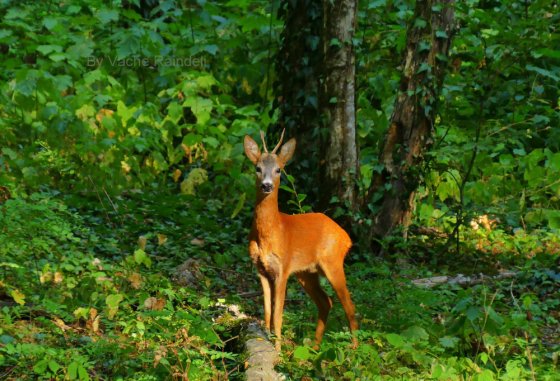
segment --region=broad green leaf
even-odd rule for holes
[[[90,379],[89,375],[87,371],[83,366],[84,365],[79,365],[78,370],[78,374],[79,380],[84,381],[89,381]]]
[[[0,40],[1,40],[5,38],[13,35],[13,32],[11,30],[5,29],[0,29]]]
[[[196,96],[197,97],[189,97],[184,101],[183,106],[190,107],[197,120],[197,124],[204,125],[210,120],[210,114],[213,108],[213,104],[212,100]]]
[[[427,341],[429,338],[429,336],[425,329],[421,327],[417,326],[412,326],[407,329],[401,333],[401,336],[409,339],[413,341]]]
[[[60,369],[60,365],[55,361],[54,360],[50,360],[48,363],[48,366],[50,370],[54,373],[55,373]]]
[[[445,348],[456,348],[460,340],[456,337],[446,336],[439,338],[439,343]]]
[[[560,77],[548,70],[528,64],[527,66],[526,64],[526,68],[528,71],[535,72],[543,76],[551,79],[557,82],[560,81]]]
[[[242,209],[245,203],[246,195],[246,194],[247,193],[243,192],[238,199],[237,203],[230,217],[232,219],[236,217]]]
[[[99,20],[100,20],[102,24],[106,24],[110,22],[117,21],[118,21],[119,17],[119,13],[117,10],[113,9],[102,9],[98,11],[96,15]]]
[[[293,355],[293,357],[298,360],[306,361],[314,357],[314,356],[309,347],[305,346],[299,346],[294,350]]]
[[[542,48],[535,51],[538,53],[542,56],[550,57],[551,58],[560,59],[560,50],[555,50],[548,48]]]
[[[33,366],[33,370],[35,374],[41,375],[45,374],[47,369],[49,360],[45,358],[44,358],[40,360]]]
[[[78,379],[78,368],[79,364],[76,362],[74,361],[70,363],[67,369],[67,373],[70,380],[74,380]]]
[[[218,51],[219,49],[217,45],[213,44],[208,44],[203,47],[203,50],[210,54],[214,56]]]
[[[14,300],[14,301],[20,305],[24,305],[26,296],[24,293],[19,290],[15,289],[10,291],[10,295]]]
[[[474,321],[483,316],[482,312],[480,308],[475,306],[472,306],[468,308],[465,314],[466,314],[466,316],[470,321]]]
[[[93,49],[93,42],[83,40],[76,44],[69,47],[66,51],[68,58],[74,60],[79,61],[87,57],[91,56]]]
[[[113,308],[118,308],[119,304],[124,298],[123,294],[111,294],[106,297],[106,303],[108,307]]]
[[[386,338],[390,345],[394,346],[396,348],[400,348],[404,347],[405,343],[405,342],[402,336],[394,333],[390,333],[385,335]]]
[[[48,55],[53,52],[62,52],[63,49],[62,46],[56,45],[40,45],[35,49],[44,55]]]
[[[151,267],[152,263],[152,262],[151,258],[147,255],[145,251],[141,249],[138,249],[134,251],[134,259],[137,264],[144,264],[147,268]]]
[[[422,29],[426,27],[427,25],[427,21],[421,18],[416,18],[414,22],[414,28]]]

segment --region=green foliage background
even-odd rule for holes
[[[252,171],[243,154],[242,137],[276,123],[278,111],[273,108],[274,61],[282,25],[274,16],[282,2],[124,1],[19,2],[0,0],[0,53],[0,186],[13,197],[0,205],[0,375],[12,379],[241,379],[243,361],[229,339],[235,336],[231,316],[215,303],[237,303],[248,312],[260,317],[259,300],[247,301],[237,295],[258,288],[244,245],[250,223],[254,183]],[[286,350],[280,370],[293,379],[477,379],[556,379],[558,356],[558,265],[560,217],[560,45],[558,4],[554,1],[466,1],[456,2],[457,29],[439,107],[433,145],[419,174],[423,181],[416,200],[415,224],[458,240],[436,239],[423,233],[413,234],[407,242],[396,236],[384,243],[391,256],[376,259],[358,248],[349,259],[349,284],[362,319],[359,349],[346,350],[349,339],[339,307],[332,313],[326,342],[317,352],[305,340],[314,329],[314,308],[295,286],[288,293],[301,308],[286,307]],[[367,190],[372,172],[382,170],[376,156],[397,94],[407,24],[414,25],[411,1],[375,0],[360,2],[356,38],[358,128],[361,158],[360,189]],[[410,279],[437,274],[495,272],[509,266],[521,274],[514,283],[499,282],[466,288],[448,285],[436,290],[423,290],[411,285]],[[290,211],[309,210],[314,204],[290,175],[285,188],[293,199],[282,208]],[[200,271],[195,284],[179,285],[173,279],[177,265],[194,258]],[[493,221],[491,230],[470,227],[483,215]],[[357,213],[354,235],[370,222]]]

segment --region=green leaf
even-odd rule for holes
[[[78,376],[79,380],[83,381],[87,381],[90,380],[89,374],[88,373],[86,369],[81,365],[79,365],[78,370]]]
[[[220,143],[216,138],[209,136],[202,138],[202,141],[214,149],[218,148],[220,144]]]
[[[119,14],[117,10],[111,9],[102,9],[98,11],[96,15],[99,20],[100,20],[102,24],[106,24],[110,22],[118,21],[119,17]]]
[[[446,336],[439,338],[439,343],[445,348],[456,348],[460,340],[456,337]]]
[[[368,3],[368,9],[373,9],[381,7],[386,5],[387,0],[373,0]]]
[[[137,264],[143,264],[147,267],[150,268],[152,264],[151,260],[144,250],[140,249],[138,249],[134,251],[134,259]]]
[[[546,213],[546,217],[548,221],[549,228],[552,229],[560,229],[560,210],[547,210]]]
[[[560,81],[560,77],[559,77],[548,70],[541,68],[529,64],[525,66],[528,71],[529,71],[537,73],[543,76],[551,79],[557,82]]]
[[[236,217],[242,209],[245,203],[246,198],[246,194],[247,193],[243,192],[238,199],[237,203],[230,217],[232,219]]]
[[[123,294],[111,294],[106,297],[106,305],[110,308],[118,308],[119,304],[124,298]]]
[[[88,41],[82,41],[78,43],[69,47],[66,51],[68,58],[72,59],[77,61],[83,58],[91,56],[93,49],[93,44]]]
[[[471,321],[474,321],[482,316],[482,312],[480,308],[475,306],[472,306],[468,308],[465,314],[467,318]]]
[[[295,359],[304,361],[308,360],[314,356],[309,347],[305,346],[299,346],[293,351],[293,356]]]
[[[60,369],[60,365],[55,361],[54,360],[50,360],[48,363],[48,366],[50,370],[54,373],[55,373]]]
[[[394,333],[390,333],[385,335],[386,338],[390,345],[394,346],[396,348],[400,348],[404,347],[405,343],[405,342],[402,336]]]
[[[210,55],[214,56],[217,54],[218,50],[218,46],[214,44],[208,44],[203,47],[203,50],[210,54]]]
[[[46,55],[46,56],[53,52],[60,52],[63,50],[62,46],[56,45],[40,45],[35,49],[44,55]]]
[[[45,374],[47,369],[49,360],[45,358],[43,358],[34,365],[33,368],[34,373],[41,375]]]
[[[429,338],[429,336],[425,329],[421,327],[417,326],[412,326],[402,332],[401,336],[413,341],[427,341]]]
[[[196,96],[197,97],[189,97],[184,101],[183,106],[190,107],[193,113],[197,119],[197,124],[203,125],[207,123],[210,119],[210,114],[213,108],[213,104],[212,100]]]
[[[14,300],[14,301],[20,305],[24,305],[26,296],[20,291],[16,289],[10,291],[10,295]]]
[[[332,46],[336,46],[338,47],[342,45],[341,41],[340,40],[336,38],[332,38],[329,45]]]
[[[542,56],[548,57],[551,58],[560,59],[560,50],[555,50],[548,48],[542,48],[535,51],[538,53]]]
[[[55,62],[60,62],[65,60],[66,58],[67,60],[67,55],[64,53],[53,53],[49,55],[49,59]]]
[[[414,28],[422,29],[426,27],[427,25],[427,21],[421,18],[416,18],[414,22]]]
[[[74,380],[78,378],[78,368],[79,364],[78,363],[74,361],[68,366],[67,371],[68,377],[72,380]]]
[[[58,24],[58,19],[53,17],[46,17],[43,21],[43,26],[49,30],[53,30]]]
[[[491,370],[487,369],[484,369],[473,378],[473,381],[492,381],[496,380],[496,378],[494,374]]]
[[[183,108],[179,103],[175,102],[171,102],[168,106],[167,108],[168,116],[174,123],[178,123],[179,121],[183,116]]]

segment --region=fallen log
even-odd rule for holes
[[[244,360],[245,375],[244,379],[248,381],[278,381],[285,380],[285,377],[274,370],[274,366],[279,362],[279,355],[274,346],[270,341],[267,334],[263,329],[259,321],[241,312],[238,305],[230,305],[219,302],[214,305],[221,311],[220,316],[215,321],[227,324],[232,328],[231,332],[236,338],[234,342],[235,347],[239,353],[243,353]]]
[[[412,283],[418,287],[431,288],[443,284],[466,286],[470,286],[482,283],[484,282],[512,278],[516,277],[520,272],[504,270],[496,275],[490,276],[482,274],[467,276],[460,274],[453,277],[449,276],[439,276],[412,280]]]
[[[269,341],[267,335],[256,320],[248,320],[241,335],[241,341],[244,342],[245,351],[248,356],[245,365],[246,369],[245,378],[248,381],[278,381],[286,379],[274,370],[274,366],[279,360],[279,356],[275,349],[273,344]]]

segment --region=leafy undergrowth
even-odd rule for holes
[[[261,317],[260,288],[246,252],[246,235],[251,219],[249,206],[241,210],[229,204],[187,196],[135,192],[119,197],[87,198],[49,193],[9,200],[0,205],[0,377],[10,379],[75,379],[148,380],[165,379],[214,380],[242,378],[243,360],[234,347],[229,319],[217,318],[225,313],[216,303],[236,303],[249,314]],[[335,304],[321,350],[311,349],[316,309],[294,280],[290,284],[285,314],[283,359],[278,368],[288,379],[361,380],[419,379],[432,380],[557,379],[560,275],[557,268],[556,238],[548,233],[509,235],[499,232],[483,236],[477,232],[464,236],[463,261],[470,256],[481,263],[477,271],[490,271],[498,262],[520,272],[516,279],[463,288],[450,285],[426,290],[412,286],[410,279],[455,271],[451,253],[445,261],[436,246],[423,246],[433,253],[419,252],[416,261],[405,250],[421,250],[423,238],[418,236],[403,245],[402,258],[407,258],[406,265],[393,259],[359,260],[360,253],[350,254],[347,267],[348,281],[361,321],[360,344],[356,350],[349,348],[350,338],[340,303]],[[507,251],[496,253],[475,245],[482,239],[488,248],[503,240],[502,247],[520,247],[508,260]],[[177,269],[187,270],[186,279]]]
[[[239,226],[215,219],[220,205],[213,203],[202,204],[193,198],[138,195],[97,201],[74,197],[63,198],[45,194],[35,194],[29,198],[9,200],[0,206],[0,269],[1,273],[0,294],[0,378],[17,379],[126,379],[143,380],[172,378],[197,380],[225,378],[237,371],[237,355],[226,350],[221,335],[226,328],[213,321],[220,312],[215,305],[220,296],[229,295],[227,272],[234,258],[240,257],[232,243],[238,236],[230,230],[240,231]],[[182,282],[173,279],[177,264],[203,255],[210,258],[210,266],[196,266],[193,277]]]

